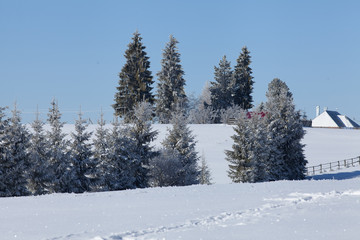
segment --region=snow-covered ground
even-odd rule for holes
[[[357,239],[360,234],[360,167],[347,168],[339,172],[332,172],[316,177],[330,180],[283,181],[253,184],[231,184],[226,174],[227,168],[224,151],[231,148],[233,131],[232,126],[222,125],[190,125],[198,140],[197,148],[200,154],[204,153],[212,172],[214,185],[164,188],[141,189],[117,192],[74,194],[57,194],[33,197],[0,198],[0,239],[91,239],[95,240],[114,239],[323,239]],[[346,159],[360,155],[360,131],[356,130],[317,129],[306,128],[307,133],[304,139],[306,157],[311,165]],[[165,136],[168,125],[154,125],[154,129],[160,130],[155,144],[157,147]],[[65,130],[70,132],[73,126],[67,125]],[[96,125],[90,128],[95,129]]]

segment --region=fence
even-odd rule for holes
[[[314,166],[311,166],[306,168],[307,170],[306,174],[307,176],[311,176],[316,174],[318,173],[322,173],[326,172],[339,170],[343,168],[346,168],[358,166],[360,165],[360,156],[359,156],[357,157],[356,157],[339,161],[322,164]]]

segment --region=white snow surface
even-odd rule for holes
[[[224,150],[230,150],[233,143],[230,136],[234,134],[233,127],[226,125],[190,125],[197,140],[197,151],[204,154],[212,172],[214,185],[141,189],[111,192],[76,194],[56,194],[32,197],[0,198],[0,239],[81,239],[104,240],[137,239],[299,239],[358,239],[360,232],[360,167],[347,168],[339,172],[330,172],[313,178],[321,180],[284,181],[250,184],[231,184],[228,178]],[[306,157],[310,165],[314,165],[359,156],[360,130],[318,129],[306,128],[307,133],[304,139]],[[171,125],[153,125],[154,129],[159,130],[158,138],[154,144],[158,147],[166,134],[166,128]],[[73,130],[73,125],[66,125],[64,129],[68,132]],[[89,129],[94,130],[97,125],[92,125]]]

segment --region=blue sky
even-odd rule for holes
[[[57,98],[64,121],[72,122],[77,116],[80,106],[86,117],[96,121],[102,108],[108,121],[112,119],[113,110],[111,107],[118,82],[118,75],[125,61],[124,54],[133,33],[137,30],[141,33],[151,64],[151,70],[156,81],[156,74],[161,68],[160,63],[163,49],[171,33],[179,42],[179,49],[187,83],[187,93],[200,94],[205,82],[213,80],[214,67],[225,54],[234,66],[242,47],[246,45],[251,53],[253,74],[255,83],[253,96],[255,105],[266,100],[265,94],[269,83],[275,76],[286,82],[293,94],[297,108],[305,111],[310,118],[314,118],[316,105],[338,111],[360,122],[360,110],[357,103],[360,87],[360,1],[248,1],[238,0],[218,1],[204,0],[162,1],[158,0],[116,1],[67,0],[55,1],[0,0],[0,106],[13,106],[16,100],[19,109],[23,111],[23,122],[32,122],[37,105],[44,120],[52,99]]]

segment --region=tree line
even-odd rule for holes
[[[134,116],[133,108],[137,104],[144,101],[154,105],[155,112],[154,117],[160,123],[169,123],[171,117],[171,113],[178,107],[182,108],[188,116],[190,123],[218,123],[227,121],[229,117],[234,117],[234,110],[244,109],[247,110],[253,108],[252,101],[253,81],[250,56],[247,47],[243,47],[242,51],[233,70],[231,70],[230,63],[226,60],[226,56],[220,61],[219,66],[214,68],[214,80],[204,90],[200,99],[190,99],[187,95],[184,88],[186,84],[180,58],[180,54],[177,46],[178,42],[171,34],[169,42],[166,45],[163,51],[161,63],[161,70],[157,73],[158,81],[156,94],[152,93],[154,83],[152,74],[150,70],[150,61],[148,57],[139,32],[135,32],[131,42],[129,44],[124,56],[126,61],[119,75],[119,80],[113,106],[116,115],[122,117],[126,122],[130,122]]]
[[[152,129],[150,121],[153,115],[153,109],[149,103],[143,102],[134,107],[134,117],[131,124],[125,124],[116,118],[112,123],[111,129],[107,128],[102,114],[95,133],[87,131],[87,124],[80,112],[75,124],[75,130],[70,135],[70,140],[63,132],[64,122],[61,121],[61,114],[56,101],[54,99],[49,110],[46,129],[44,127],[45,123],[39,119],[39,113],[31,126],[31,132],[21,122],[20,113],[15,106],[10,117],[6,116],[4,112],[5,108],[0,108],[0,197],[38,195],[52,193],[78,193],[94,191],[107,191],[162,186],[181,186],[195,184],[210,184],[210,173],[205,160],[200,163],[198,154],[195,150],[195,141],[184,114],[181,110],[173,112],[171,119],[172,126],[163,142],[161,149],[155,149],[151,144],[158,134]]]

